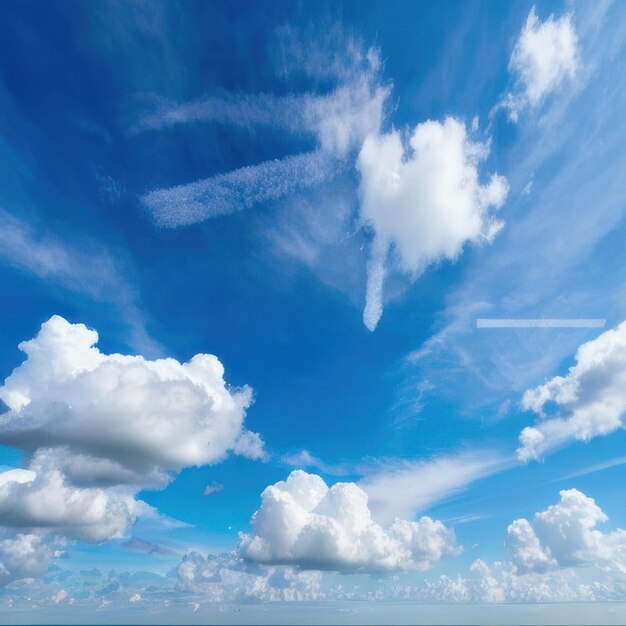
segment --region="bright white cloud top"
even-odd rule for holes
[[[584,565],[597,565],[603,567],[614,568],[622,572],[626,572],[626,530],[620,529],[606,533],[596,529],[596,525],[608,520],[606,515],[593,499],[575,489],[560,491],[560,502],[536,514],[533,524],[522,518],[513,522],[507,529],[507,544],[511,552],[513,562],[521,573],[530,572],[544,572],[551,569]]]
[[[361,203],[360,215],[362,222],[373,230],[374,236],[369,266],[366,299],[363,320],[368,329],[375,330],[383,311],[383,285],[391,251],[395,253],[398,267],[416,279],[429,265],[444,259],[455,260],[467,243],[491,242],[503,223],[493,216],[492,210],[501,207],[508,195],[507,179],[495,173],[484,186],[479,180],[479,164],[488,156],[490,144],[472,141],[463,122],[449,116],[442,122],[429,120],[416,126],[411,133],[408,146],[404,147],[401,133],[396,131],[383,135],[371,135],[365,140],[358,159],[358,167],[361,177],[359,192]]]
[[[30,458],[28,469],[14,469],[0,473],[0,527],[36,529],[70,538],[96,542],[125,536],[139,515],[153,515],[151,508],[134,497],[141,488],[164,487],[181,468],[219,463],[231,452],[256,460],[266,457],[261,437],[244,429],[246,410],[252,402],[251,389],[230,390],[225,383],[223,366],[215,355],[199,354],[184,364],[172,359],[147,360],[140,356],[101,353],[95,346],[99,334],[82,324],[71,324],[58,315],[45,322],[36,337],[19,345],[28,358],[9,375],[0,391],[0,397],[10,409],[0,417],[0,441],[23,450]]]
[[[555,91],[568,79],[574,78],[579,64],[578,57],[578,39],[572,21],[572,15],[568,13],[556,19],[552,14],[543,23],[538,17],[533,6],[529,14],[525,25],[515,45],[509,63],[509,69],[516,77],[518,85],[516,92],[507,94],[501,106],[508,109],[511,121],[517,121],[521,110],[527,106],[536,107],[551,93]]]
[[[425,516],[416,522],[397,519],[389,526],[383,527],[373,521],[369,510],[367,494],[354,483],[337,483],[329,488],[319,476],[296,469],[288,478],[266,488],[262,494],[262,505],[252,518],[252,534],[243,534],[238,552],[246,559],[265,564],[296,565],[304,569],[335,570],[345,572],[360,572],[394,570],[426,570],[444,556],[458,553],[454,532],[439,522]]]
[[[534,426],[524,428],[520,435],[519,459],[527,461],[539,459],[548,452],[571,441],[588,441],[594,437],[606,435],[624,427],[623,417],[626,412],[626,322],[622,322],[619,326],[580,346],[575,356],[576,364],[570,368],[566,376],[556,376],[544,384],[525,392],[522,401],[522,407],[539,415],[541,420]],[[546,415],[543,408],[549,403],[555,403],[560,411],[555,415]]]

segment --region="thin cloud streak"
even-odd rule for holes
[[[130,330],[129,343],[133,348],[149,356],[162,355],[163,347],[149,336],[134,288],[123,278],[127,272],[121,262],[100,246],[83,247],[65,241],[51,234],[37,231],[34,227],[0,207],[0,260],[30,272],[46,281],[52,281],[69,290],[87,295],[97,301],[111,304],[118,312]]]
[[[143,196],[141,200],[151,213],[157,225],[166,228],[172,228],[195,223],[249,208],[258,203],[274,200],[330,180],[342,170],[341,162],[332,158],[320,151],[314,151],[237,169],[228,173],[187,184],[153,191]]]
[[[454,456],[444,456],[425,461],[402,461],[381,465],[380,469],[366,476],[358,484],[368,495],[374,518],[386,523],[396,517],[407,519],[413,519],[417,513],[424,512],[436,504],[465,490],[469,484],[486,477],[514,467],[517,463],[510,457],[506,457],[492,450],[486,450],[461,453]]]

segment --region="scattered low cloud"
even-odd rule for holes
[[[263,492],[261,508],[252,517],[252,534],[242,534],[238,552],[244,559],[268,565],[291,565],[306,569],[329,570],[345,572],[359,572],[401,570],[425,570],[445,556],[458,553],[454,532],[439,522],[425,516],[415,522],[397,519],[388,527],[383,527],[372,520],[367,494],[355,483],[338,483],[329,488],[319,476],[296,469],[286,480],[267,487]]]
[[[525,392],[522,401],[522,408],[535,412],[541,420],[534,426],[524,428],[520,435],[519,458],[524,461],[541,459],[547,452],[572,441],[587,441],[598,436],[604,436],[624,427],[623,417],[626,410],[626,321],[615,328],[605,332],[595,339],[580,346],[575,355],[576,364],[570,367],[566,376],[556,376],[544,384]],[[551,406],[557,407],[558,411],[546,414],[545,409]]]
[[[557,90],[566,79],[573,79],[579,66],[578,39],[572,20],[572,14],[568,13],[558,18],[551,15],[543,22],[539,19],[533,6],[529,14],[525,25],[515,45],[509,63],[509,71],[515,76],[517,83],[515,91],[507,93],[497,108],[507,109],[511,120],[516,122],[521,111],[527,107],[535,108],[551,93]]]
[[[361,203],[360,216],[363,223],[374,231],[368,274],[366,300],[363,318],[367,328],[374,331],[382,315],[384,298],[383,289],[385,276],[394,260],[400,270],[416,278],[430,265],[444,259],[455,260],[467,243],[490,242],[503,225],[490,211],[503,205],[508,192],[508,186],[505,178],[494,173],[486,185],[479,183],[479,163],[488,156],[489,143],[474,142],[468,134],[464,123],[449,116],[442,122],[430,120],[417,125],[412,132],[406,147],[399,131],[381,135],[371,134],[364,142],[358,158],[358,169],[361,177],[359,191]]]

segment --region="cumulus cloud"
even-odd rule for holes
[[[472,141],[461,121],[450,117],[441,122],[430,120],[415,126],[406,148],[398,130],[385,135],[371,135],[365,140],[358,158],[358,168],[361,177],[359,191],[361,203],[360,214],[362,222],[373,230],[374,237],[368,276],[364,323],[371,330],[375,329],[383,311],[383,285],[389,262],[389,252],[393,249],[400,270],[416,278],[429,265],[443,259],[456,260],[465,244],[491,241],[503,224],[491,215],[490,209],[501,207],[506,197],[508,189],[506,179],[494,174],[486,185],[479,184],[478,165],[488,156],[489,144]]]
[[[250,567],[234,554],[211,555],[203,556],[195,551],[184,555],[176,570],[179,591],[202,594],[206,601],[213,602],[257,600],[275,602],[311,601],[321,599],[323,595],[321,588],[321,573],[313,571],[299,571],[291,567]]]
[[[471,564],[469,576],[453,578],[441,576],[438,580],[424,586],[422,596],[429,597],[423,592],[429,591],[431,599],[440,598],[448,601],[465,603],[469,602],[493,604],[508,603],[581,602],[587,602],[613,600],[621,596],[619,586],[605,576],[589,580],[572,569],[555,571],[549,574],[530,572],[522,575],[510,562],[496,562],[490,565],[478,559]]]
[[[251,389],[232,390],[225,383],[223,366],[215,355],[199,354],[184,364],[172,359],[148,360],[141,356],[102,353],[97,347],[98,332],[56,316],[44,323],[36,337],[19,345],[28,358],[12,372],[0,389],[0,397],[9,410],[0,416],[0,442],[24,450],[29,467],[0,472],[0,527],[15,532],[20,529],[92,542],[125,537],[138,517],[155,515],[150,506],[136,499],[136,493],[143,488],[163,488],[181,468],[218,463],[231,452],[251,458],[265,457],[261,437],[244,429],[244,418],[252,399]]]
[[[595,528],[598,523],[606,522],[608,518],[592,498],[575,489],[560,491],[560,502],[536,514],[532,524],[525,519],[516,520],[507,529],[508,538],[507,544],[511,552],[512,560],[520,572],[544,572],[551,569],[589,564],[617,569],[622,573],[626,572],[626,531],[621,529],[606,533]]]
[[[94,542],[123,537],[140,513],[149,514],[151,509],[145,503],[135,500],[133,493],[127,489],[82,488],[71,485],[59,470],[37,461],[31,465],[31,480],[11,480],[10,474],[14,474],[15,470],[0,474],[0,524],[5,527],[52,530],[66,537]]]
[[[626,322],[622,322],[619,326],[580,346],[575,355],[576,364],[570,368],[566,376],[556,376],[546,383],[526,392],[522,400],[522,407],[538,414],[541,420],[534,426],[524,428],[520,435],[520,447],[517,452],[520,459],[526,461],[540,458],[551,450],[573,440],[587,441],[595,437],[609,434],[624,427],[623,417],[626,410]],[[556,414],[548,415],[543,411],[547,406],[557,406]]]
[[[13,538],[0,540],[0,587],[13,581],[25,578],[35,578],[43,574],[50,566],[54,558],[55,554],[50,544],[44,541],[40,535],[19,533]]]
[[[516,43],[509,62],[509,71],[515,75],[517,80],[517,88],[515,92],[507,94],[499,106],[508,110],[511,121],[517,121],[520,111],[527,106],[534,107],[544,100],[547,95],[555,91],[567,79],[574,78],[578,64],[577,36],[572,21],[572,14],[566,14],[557,19],[551,14],[546,21],[540,21],[533,6],[529,14],[525,25]]]
[[[206,485],[202,495],[207,496],[223,491],[224,487],[223,483],[215,482],[215,481],[211,483]]]
[[[446,555],[458,553],[454,532],[438,521],[423,516],[418,522],[395,519],[391,525],[384,528],[372,520],[366,493],[354,483],[338,483],[329,488],[319,476],[296,470],[288,478],[266,488],[263,493],[261,506],[252,519],[252,534],[242,534],[238,550],[240,555],[249,561],[267,564],[295,565],[303,569],[334,570],[347,572],[426,569]]]
[[[216,356],[200,353],[184,364],[172,359],[147,360],[141,356],[102,353],[97,347],[98,333],[81,324],[71,324],[58,315],[42,325],[38,336],[19,345],[28,358],[6,379],[0,391],[0,397],[11,410],[0,417],[0,442],[31,452],[43,448],[67,447],[81,455],[81,474],[90,463],[94,474],[119,468],[148,478],[160,471],[176,471],[188,466],[217,463],[236,447],[248,455],[258,454],[261,443],[254,435],[247,436],[243,426],[246,410],[252,402],[251,389],[229,390],[224,380],[224,368]]]

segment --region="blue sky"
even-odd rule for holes
[[[626,519],[623,502],[626,384],[625,212],[625,6],[612,2],[415,3],[3,3],[0,45],[0,286],[0,612],[3,622],[434,623],[549,622],[558,614],[578,623],[621,623],[626,609]],[[477,328],[482,319],[602,320],[582,327]]]

